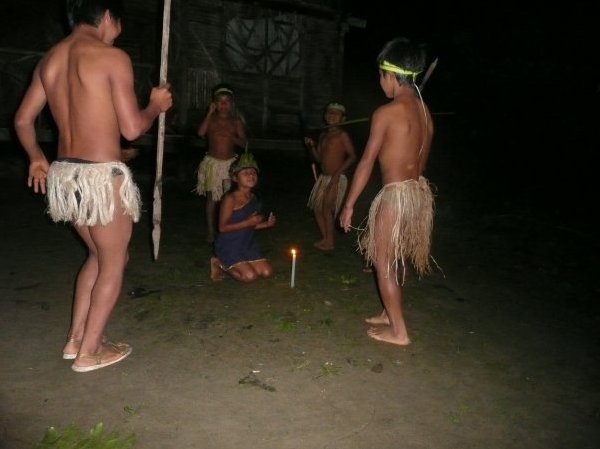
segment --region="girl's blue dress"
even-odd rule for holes
[[[259,246],[253,239],[255,230],[254,227],[248,227],[240,230],[218,234],[214,243],[215,253],[220,262],[223,269],[228,270],[234,265],[243,262],[249,262],[263,259]],[[230,218],[228,224],[236,223],[245,220],[254,213],[260,213],[260,203],[253,193],[250,199],[245,205],[237,209],[234,209]]]

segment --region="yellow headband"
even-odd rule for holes
[[[409,75],[414,77],[420,73],[422,72],[416,72],[402,68],[391,63],[386,60],[384,60],[380,63],[379,67],[382,71],[383,70],[403,75]]]

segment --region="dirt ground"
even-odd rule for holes
[[[121,363],[95,372],[76,374],[60,355],[68,324],[73,280],[86,254],[68,227],[52,224],[44,215],[44,199],[27,192],[21,158],[5,156],[0,171],[2,256],[0,260],[0,449],[32,448],[49,425],[63,428],[72,423],[85,430],[102,421],[106,429],[136,435],[138,449],[256,448],[265,449],[439,449],[450,448],[595,449],[600,447],[600,418],[598,348],[597,240],[524,212],[505,210],[466,214],[470,206],[459,201],[433,166],[432,180],[440,183],[432,253],[443,270],[421,280],[410,277],[405,284],[407,322],[414,343],[404,348],[369,340],[363,318],[380,311],[372,274],[363,274],[353,235],[339,234],[334,252],[322,253],[311,248],[317,231],[305,204],[311,181],[310,170],[301,156],[256,154],[261,167],[263,203],[278,216],[278,226],[259,235],[261,246],[276,268],[275,278],[245,286],[230,280],[214,283],[209,278],[210,247],[204,242],[202,201],[191,193],[191,180],[182,183],[168,166],[164,187],[163,220],[159,260],[153,261],[150,241],[151,173],[142,162],[133,170],[145,194],[145,214],[134,230],[123,291],[107,331],[110,338],[133,344],[133,354]],[[295,288],[290,288],[290,249],[294,244],[299,250]]]

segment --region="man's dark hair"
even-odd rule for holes
[[[66,7],[69,26],[72,28],[79,24],[85,24],[97,26],[100,22],[104,12],[108,10],[111,17],[116,20],[120,21],[123,14],[123,4],[122,0],[66,0]]]

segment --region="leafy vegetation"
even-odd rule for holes
[[[36,445],[33,449],[133,449],[135,442],[135,435],[133,434],[123,437],[119,436],[117,432],[104,433],[103,423],[97,423],[86,435],[73,424],[61,431],[52,426],[48,428],[41,442]]]

